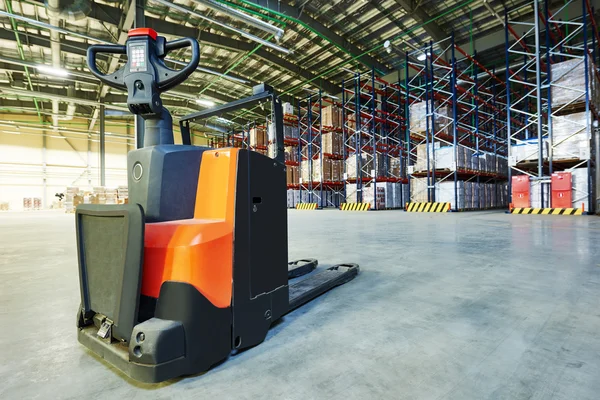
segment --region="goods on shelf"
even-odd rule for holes
[[[433,115],[433,119],[430,118],[428,122],[427,105],[426,101],[410,104],[410,131],[415,134],[424,135],[427,131],[429,126],[429,131],[432,132],[432,121],[433,121],[436,134],[439,133],[444,133],[448,134],[452,129],[450,124],[451,120],[452,112],[451,108],[446,106],[440,107],[435,104],[435,110],[430,110],[430,115]]]
[[[0,211],[8,211],[9,209],[9,203],[7,202],[0,202]]]
[[[297,185],[299,182],[299,176],[298,167],[294,166],[287,166],[286,169],[287,184],[290,185]]]
[[[327,127],[340,128],[342,125],[342,116],[341,109],[334,105],[330,105],[322,108],[321,113],[321,120],[322,126]]]
[[[570,170],[572,177],[572,208],[581,208],[584,202],[586,210],[588,206],[589,185],[588,178],[588,172],[587,168],[578,168]]]
[[[389,176],[396,178],[400,178],[403,174],[404,168],[404,162],[403,164],[404,159],[402,159],[399,157],[389,157],[388,160],[388,168]]]
[[[331,160],[331,181],[336,182],[341,182],[343,179],[343,175],[344,161],[342,160]]]
[[[347,135],[350,136],[354,135],[356,131],[356,121],[355,114],[352,113],[347,115],[347,126],[348,128]],[[369,119],[362,116],[361,121],[361,129],[364,133],[369,131]]]
[[[322,134],[322,152],[325,154],[340,155],[343,151],[343,138],[341,134],[337,132],[330,132]]]
[[[360,158],[355,154],[351,154],[346,160],[346,171],[348,179],[357,179],[357,164],[359,160],[361,169],[360,173],[361,177],[373,177],[373,171],[377,177],[385,175],[384,155],[380,153],[377,153],[376,161],[376,165],[373,165],[374,156],[370,153],[362,152]]]
[[[268,145],[267,144],[267,135],[264,129],[259,127],[255,127],[250,129],[249,135],[250,141],[249,139],[250,145],[251,147],[264,146]]]
[[[569,159],[588,159],[590,156],[590,137],[589,139],[586,123],[586,112],[581,112],[562,116],[552,116],[552,156],[554,160]],[[590,118],[589,113],[587,117]]]
[[[551,192],[550,183],[537,180],[533,181],[532,179],[530,192],[531,206],[533,208],[549,208],[550,206]],[[542,189],[544,194],[543,201],[542,200]]]
[[[313,175],[312,180],[315,182],[327,182],[332,181],[332,160],[326,159],[321,160],[319,159],[313,161],[313,166],[312,171]]]
[[[575,58],[569,60],[557,63],[551,64],[551,71],[553,82],[551,92],[552,104],[552,108],[555,109],[565,106],[567,108],[585,103],[585,64],[583,59]],[[599,104],[599,94],[600,85],[594,72],[594,65],[590,58],[588,58],[588,77],[589,99],[592,104]]]
[[[533,161],[538,160],[539,156],[539,143],[537,138],[532,139],[524,140],[515,140],[516,144],[511,145],[511,156],[509,161],[511,166],[513,166],[521,162],[528,161]],[[548,157],[548,145],[546,141],[544,141],[543,146],[543,152],[542,156],[544,159]]]
[[[451,202],[451,208],[462,210],[495,208],[508,206],[508,183],[481,183],[466,181],[456,181],[456,191],[454,180],[450,180],[435,183],[435,202]],[[411,202],[428,202],[427,193],[427,178],[413,178],[411,181]]]
[[[403,185],[400,183],[394,183],[387,182],[383,183],[369,184],[362,186],[362,203],[370,203],[372,209],[382,209],[403,208],[404,204],[403,199]],[[357,184],[346,184],[346,203],[357,203]]]
[[[294,114],[294,107],[288,102],[286,102],[282,104],[283,114],[287,114],[292,115]]]

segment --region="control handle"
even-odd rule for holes
[[[187,47],[191,47],[192,58],[189,63],[180,70],[174,70],[167,67],[162,63],[156,64],[157,74],[157,85],[160,92],[163,92],[171,89],[185,81],[197,68],[200,60],[200,49],[198,41],[192,38],[184,38],[164,43],[164,51],[159,51],[159,56],[162,60],[169,52]]]
[[[96,58],[98,53],[107,54],[126,54],[126,46],[122,45],[91,45],[87,51],[87,63],[90,70],[94,76],[95,76],[104,83],[114,88],[123,90],[127,89],[123,76],[124,70],[121,69],[111,74],[104,74],[97,69]]]

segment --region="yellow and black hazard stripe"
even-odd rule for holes
[[[407,203],[406,212],[434,212],[436,213],[447,212],[450,210],[450,203],[446,202],[442,203],[436,202],[419,202],[415,203]]]
[[[296,209],[301,210],[316,210],[317,208],[317,203],[300,203],[296,205]]]
[[[342,203],[340,209],[343,211],[367,211],[370,209],[371,205],[370,203]]]
[[[549,215],[583,215],[583,209],[567,208],[514,208],[510,210],[512,214],[526,214]]]

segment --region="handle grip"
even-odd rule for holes
[[[200,60],[200,48],[197,40],[190,38],[184,38],[165,43],[165,57],[168,52],[188,47],[191,47],[192,53],[192,59],[187,65],[180,70],[173,70],[163,65],[157,66],[158,72],[158,87],[161,92],[169,90],[186,80],[196,69]]]
[[[94,76],[95,76],[104,83],[115,88],[125,90],[126,86],[123,77],[123,71],[119,70],[112,74],[104,74],[98,70],[96,63],[96,57],[98,53],[111,54],[126,54],[126,46],[122,45],[91,45],[87,51],[87,63],[90,70]]]

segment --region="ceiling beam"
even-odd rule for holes
[[[328,39],[337,46],[343,49],[351,55],[356,56],[363,53],[364,51],[315,19],[309,15],[303,12],[302,7],[291,6],[280,1],[258,0],[250,0],[251,2],[279,13],[284,14],[301,21],[311,27],[320,34]],[[369,68],[374,67],[384,73],[388,73],[390,71],[388,67],[369,55],[362,56],[356,59]]]
[[[398,4],[419,24],[427,23],[423,27],[423,28],[433,40],[437,42],[447,38],[448,34],[443,31],[443,30],[435,21],[429,22],[432,18],[420,5],[415,8],[413,8],[410,0],[393,0]]]

